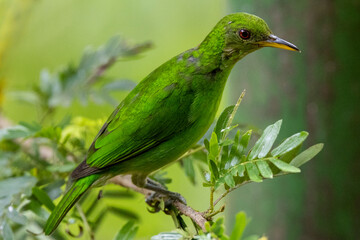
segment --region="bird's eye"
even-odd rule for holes
[[[250,33],[248,30],[242,29],[239,31],[239,35],[242,39],[246,40],[249,39],[251,34]]]

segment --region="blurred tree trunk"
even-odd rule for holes
[[[325,142],[325,149],[315,160],[304,167],[300,176],[283,177],[258,186],[254,184],[234,194],[230,211],[239,210],[243,205],[253,220],[248,231],[254,233],[265,233],[272,239],[355,239],[360,233],[360,206],[360,176],[357,172],[360,168],[358,138],[360,131],[360,117],[357,105],[360,103],[360,71],[359,62],[360,46],[358,42],[360,38],[360,2],[355,0],[285,1],[280,0],[264,1],[230,1],[230,12],[243,11],[253,13],[264,18],[275,34],[297,45],[304,52],[297,54],[276,49],[264,49],[249,56],[237,65],[230,81],[231,101],[238,95],[242,88],[246,88],[248,93],[240,110],[239,118],[241,122],[253,122],[262,127],[280,118],[284,118],[282,137],[304,129],[310,132],[308,143]]]

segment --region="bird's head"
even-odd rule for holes
[[[234,13],[226,16],[220,20],[202,44],[207,45],[211,48],[214,49],[222,50],[224,57],[235,60],[236,61],[248,54],[263,47],[272,47],[295,51],[300,51],[295,45],[284,40],[274,35],[264,20],[254,15],[246,13]]]

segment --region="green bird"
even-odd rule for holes
[[[153,71],[134,88],[112,113],[95,138],[88,151],[85,158],[71,174],[69,187],[64,196],[49,217],[44,228],[46,236],[53,232],[71,208],[90,187],[103,185],[109,179],[120,174],[131,174],[133,183],[140,187],[150,189],[170,197],[183,200],[178,194],[167,191],[154,181],[148,180],[147,176],[162,167],[176,160],[181,156],[204,135],[214,120],[228,76],[235,63],[250,53],[263,47],[275,47],[295,51],[300,51],[295,45],[273,35],[265,21],[258,17],[247,13],[234,13],[226,16],[220,20],[199,46],[188,50],[172,58]]]

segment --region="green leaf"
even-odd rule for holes
[[[25,225],[27,221],[27,218],[23,215],[18,212],[13,206],[9,206],[7,209],[6,214],[9,220],[10,219],[12,221],[21,225]]]
[[[299,145],[291,150],[283,154],[279,157],[280,160],[287,163],[290,163],[292,160],[293,159],[298,155],[300,150],[302,146],[302,144]]]
[[[46,168],[48,171],[53,172],[63,173],[72,172],[70,171],[74,170],[77,165],[74,163],[64,163],[66,164],[58,165],[50,165],[47,167]]]
[[[277,137],[281,127],[282,120],[278,121],[272,125],[268,126],[264,131],[262,135],[255,144],[248,158],[252,160],[256,158],[261,158],[266,157],[270,150]]]
[[[219,177],[219,172],[217,167],[214,161],[210,159],[209,162],[209,167],[210,171],[212,174],[212,175],[216,181]]]
[[[204,226],[206,230],[206,232],[210,232],[211,230],[211,226],[209,221],[206,221],[204,225]]]
[[[1,140],[10,139],[23,138],[28,137],[33,135],[34,133],[33,129],[29,129],[26,125],[15,125],[17,126],[12,126],[7,128],[1,129],[0,130],[0,142]]]
[[[303,131],[293,135],[285,140],[277,147],[271,151],[271,155],[274,156],[280,156],[294,149],[298,146],[304,142],[308,135],[308,133],[304,131]]]
[[[45,206],[51,211],[56,207],[50,198],[45,191],[37,187],[34,187],[32,190],[33,195]]]
[[[249,142],[251,138],[252,132],[252,130],[249,130],[243,134],[240,141],[240,145],[239,154],[242,155],[247,147]]]
[[[215,190],[219,187],[223,185],[224,183],[225,185],[225,181],[224,177],[219,177],[221,178],[217,179],[214,185],[210,185],[213,186],[214,186]]]
[[[229,156],[229,146],[224,146],[222,150],[221,157],[220,170],[223,170],[225,167],[227,160],[228,162]]]
[[[9,225],[6,220],[4,221],[3,222],[1,226],[3,239],[6,240],[12,240],[14,239],[14,235],[12,230],[10,226]]]
[[[245,169],[244,165],[241,164],[237,166],[237,174],[241,177],[245,176],[244,175]]]
[[[233,175],[229,174],[228,174],[226,175],[225,175],[224,179],[226,184],[231,188],[234,188],[235,186],[235,182],[233,178]]]
[[[217,136],[215,132],[213,132],[211,136],[210,143],[210,147],[209,145],[210,150],[209,155],[210,159],[215,160],[219,153],[219,148]]]
[[[322,149],[324,145],[323,143],[319,143],[310,147],[304,151],[302,152],[291,161],[290,163],[292,166],[299,167],[301,166],[316,156]]]
[[[50,127],[45,127],[40,130],[40,131],[35,134],[35,137],[40,137],[47,138],[57,143],[58,143],[61,137],[62,129],[60,127],[56,126],[48,126]]]
[[[208,152],[210,152],[210,145],[209,140],[205,138],[204,141],[204,145]]]
[[[65,183],[66,182],[62,179],[60,179],[55,181],[54,181],[44,187],[43,189],[52,200],[56,199],[61,196],[61,195],[63,192],[61,188]]]
[[[33,200],[23,206],[22,211],[31,211],[36,215],[43,219],[45,219],[49,217],[49,215],[48,211],[44,209],[38,201]]]
[[[25,196],[30,196],[32,187],[34,186],[37,180],[33,177],[27,176],[23,176],[25,177],[20,177],[10,178],[0,181],[0,217],[3,213],[4,208],[10,204],[11,204],[11,202],[15,200],[19,200],[19,195],[22,194],[27,195]]]
[[[219,217],[212,225],[211,228],[211,232],[213,233],[218,237],[222,237],[224,233],[224,219],[223,217]]]
[[[133,221],[128,221],[119,231],[115,237],[114,240],[130,240],[134,239],[135,236],[138,229],[138,226],[135,226],[135,222]]]
[[[256,161],[256,164],[261,174],[264,178],[273,178],[273,174],[271,170],[271,169],[266,161]]]
[[[105,191],[103,191],[103,197],[106,198],[111,198],[115,199],[122,198],[130,199],[135,197],[135,193],[127,190],[119,191],[121,190],[108,190],[108,189]]]
[[[139,216],[135,213],[134,212],[127,209],[113,206],[109,207],[108,206],[108,211],[112,213],[121,217],[124,217],[128,219],[138,220],[139,218]]]
[[[167,177],[166,178],[167,172],[163,171],[158,171],[154,173],[155,174],[150,175],[150,179],[151,178],[157,182],[164,186],[167,184],[171,183],[172,181],[172,179]]]
[[[239,150],[238,152],[239,147],[240,135],[240,131],[238,130],[234,138],[234,143],[231,148],[230,151],[229,160],[232,160],[237,157],[238,159],[240,155],[239,154]],[[227,163],[225,169],[228,169],[231,165],[229,161],[228,164]]]
[[[282,171],[284,172],[293,173],[298,173],[302,171],[298,168],[291,165],[280,160],[274,158],[270,158],[269,161],[270,161],[278,168]]]
[[[219,143],[219,145],[224,147],[227,146],[231,145],[235,143],[234,140],[229,139],[225,139],[225,140]]]
[[[222,139],[223,134],[224,134],[223,130],[225,129],[228,122],[230,116],[234,109],[234,105],[233,105],[224,109],[217,121],[215,128],[215,132],[219,139]]]
[[[262,182],[262,178],[259,175],[259,171],[255,164],[253,163],[248,163],[244,165],[246,166],[245,167],[248,175],[250,179],[251,180],[255,182]]]
[[[247,221],[245,212],[241,212],[237,213],[235,222],[232,233],[231,234],[229,240],[240,240],[242,236],[244,230],[247,224]]]
[[[193,164],[193,159],[191,157],[187,157],[182,160],[183,161],[183,165],[186,176],[188,176],[190,180],[194,185],[195,183],[195,170]]]

